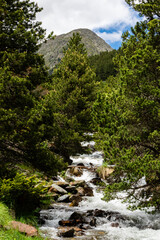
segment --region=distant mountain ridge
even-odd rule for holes
[[[111,51],[113,50],[111,46],[105,42],[105,41],[92,31],[88,29],[77,29],[65,34],[59,35],[54,38],[56,39],[52,39],[48,40],[45,44],[44,42],[39,50],[40,54],[44,55],[45,62],[51,72],[56,64],[62,59],[63,55],[63,49],[66,48],[68,42],[74,33],[78,33],[82,36],[82,41],[84,44],[88,54],[88,56],[101,54],[99,53],[107,51]]]

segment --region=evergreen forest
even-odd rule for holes
[[[13,211],[16,219],[22,219],[26,222],[37,226],[37,212],[43,207],[49,205],[52,196],[48,193],[46,185],[53,177],[63,173],[71,162],[71,156],[84,153],[89,153],[90,149],[80,143],[92,140],[96,142],[96,148],[104,153],[104,166],[115,166],[109,183],[105,188],[104,200],[109,201],[117,197],[119,192],[126,191],[127,196],[124,200],[129,201],[131,210],[153,207],[155,211],[160,211],[160,2],[155,0],[140,0],[138,5],[136,0],[124,0],[144,18],[128,31],[123,33],[121,46],[118,51],[104,52],[99,55],[88,57],[87,52],[79,34],[73,34],[64,52],[64,56],[53,72],[49,74],[42,55],[38,54],[38,50],[43,42],[53,37],[52,33],[47,38],[45,30],[41,27],[41,22],[36,21],[36,14],[42,10],[33,0],[0,0],[0,203],[0,210],[8,209]],[[6,223],[0,218],[0,237]],[[7,237],[3,239],[26,239],[23,237],[15,238],[9,232]]]

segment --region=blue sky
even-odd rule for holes
[[[112,26],[106,29],[104,28],[93,29],[93,31],[107,42],[113,49],[117,49],[121,46],[121,42],[122,38],[121,37],[123,32],[128,31],[126,30],[130,31],[131,25],[129,24],[125,26],[124,26],[120,24],[117,25],[112,27]]]
[[[53,30],[55,35],[58,35],[69,32],[75,29],[82,28],[87,28],[95,32],[99,36],[105,40],[113,49],[118,49],[121,44],[121,36],[124,31],[129,30],[131,26],[134,26],[136,22],[140,20],[138,14],[126,4],[125,0],[36,0],[39,6],[43,7],[43,11],[38,14],[38,20],[42,21],[42,26],[46,29],[48,34]]]

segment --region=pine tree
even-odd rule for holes
[[[41,27],[41,23],[36,21],[36,14],[41,10],[36,3],[32,2],[29,0],[0,0],[0,80],[0,147],[1,153],[0,157],[3,162],[7,161],[24,159],[38,166],[51,162],[56,163],[53,155],[43,143],[45,140],[43,132],[35,123],[38,122],[38,118],[43,118],[40,114],[35,115],[39,105],[41,105],[40,101],[42,97],[37,89],[38,85],[40,89],[43,84],[49,80],[48,74],[44,62],[43,57],[36,53],[40,43],[44,38],[45,34],[45,30]]]
[[[95,70],[97,81],[106,81],[109,76],[116,76],[117,72],[114,65],[113,60],[113,59],[116,54],[116,50],[112,50],[114,51],[108,52],[108,51],[100,53],[99,55],[94,55],[89,57],[89,60],[91,67],[95,69]]]
[[[159,66],[160,58],[160,21],[150,7],[150,13],[143,10],[147,5],[153,1],[142,1],[141,5],[135,6],[142,10],[149,19],[137,24],[132,30],[132,33],[127,32],[123,34],[123,42],[120,51],[115,60],[119,68],[119,86],[114,86],[112,92],[106,92],[103,98],[99,98],[96,104],[98,108],[95,105],[96,119],[98,122],[98,129],[100,133],[99,137],[102,141],[102,145],[107,163],[115,165],[114,177],[115,183],[107,186],[106,191],[105,199],[108,200],[114,197],[114,192],[128,190],[128,198],[132,201],[136,200],[136,207],[142,208],[152,206],[159,210],[160,206],[160,193],[159,189],[160,171],[160,111],[160,70]],[[158,2],[155,6],[159,7]],[[100,119],[98,120],[99,115]]]
[[[156,18],[160,18],[160,5],[159,1],[155,0],[138,0],[138,3],[137,0],[126,0],[127,3],[132,6],[135,10],[139,12],[142,17],[144,15],[149,21],[154,19]]]
[[[61,62],[55,71],[53,75],[53,80],[54,96],[56,104],[56,111],[54,115],[56,134],[54,138],[54,149],[62,154],[66,159],[73,154],[81,151],[81,146],[80,142],[84,140],[84,133],[91,132],[91,110],[93,102],[95,98],[95,74],[89,65],[87,55],[84,46],[81,42],[81,38],[79,34],[73,34],[73,36],[69,41],[67,50],[65,50],[65,54]]]

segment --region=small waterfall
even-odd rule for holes
[[[103,161],[103,156],[101,152],[96,151],[91,154],[84,154],[77,157],[72,157],[73,165],[83,164],[86,168],[83,169],[83,173],[80,177],[72,176],[75,180],[85,180],[89,186],[93,188],[93,196],[84,196],[78,207],[71,207],[66,203],[55,203],[53,209],[45,210],[41,210],[41,215],[46,216],[45,224],[40,228],[44,233],[52,239],[56,240],[64,238],[58,238],[57,233],[58,223],[61,219],[66,220],[76,211],[80,211],[83,212],[97,210],[108,211],[112,213],[111,218],[96,216],[96,227],[85,231],[85,235],[83,236],[74,237],[74,239],[80,239],[91,240],[95,239],[100,240],[160,240],[160,214],[148,214],[144,211],[137,210],[133,212],[127,209],[127,204],[122,202],[118,199],[113,200],[109,202],[102,201],[103,196],[103,192],[97,186],[90,182],[94,178],[96,177],[96,173],[93,169],[96,167],[101,166]],[[83,143],[84,145],[87,144],[94,145],[94,141],[89,143]],[[65,181],[62,178],[61,181]],[[103,236],[101,235],[103,232]]]

